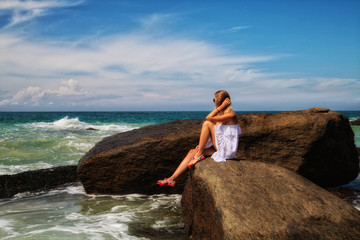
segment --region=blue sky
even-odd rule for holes
[[[0,0],[0,111],[71,111],[108,110],[112,111],[145,110],[211,110],[213,94],[217,89],[226,89],[231,93],[234,109],[241,111],[293,110],[320,107],[336,110],[360,110],[360,0],[297,1],[293,0],[281,1],[250,0],[226,1],[168,1],[74,0]]]

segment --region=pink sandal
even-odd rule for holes
[[[190,168],[195,165],[200,161],[205,159],[204,155],[203,154],[201,155],[197,158],[194,157],[190,160],[193,161],[191,160],[196,160],[194,163],[186,165],[189,167],[187,168]]]
[[[163,180],[158,180],[157,184],[156,182],[157,185],[166,186],[175,187],[175,183],[177,182],[173,181],[170,181],[166,178]],[[164,183],[160,182],[162,181],[167,181]]]

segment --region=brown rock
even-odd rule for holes
[[[182,213],[188,235],[195,239],[284,239],[340,239],[360,239],[360,212],[339,198],[292,171],[270,164],[245,161],[228,161],[224,163],[216,163],[209,158],[197,164],[191,173],[182,197]]]
[[[201,128],[202,120],[182,120],[173,122],[149,126],[127,132],[117,134],[113,136],[105,138],[94,146],[91,150],[80,159],[77,172],[80,179],[87,193],[104,194],[116,194],[139,193],[147,194],[164,193],[182,193],[185,182],[187,178],[186,174],[177,180],[176,188],[155,185],[158,179],[171,176],[174,171],[190,149],[198,144],[198,138]]]
[[[346,117],[338,113],[324,109],[310,109],[310,110],[268,114],[263,113],[239,115],[239,122],[243,131],[240,137],[239,150],[237,155],[238,159],[254,161],[262,161],[276,164],[297,172],[318,184],[325,186],[335,186],[345,184],[357,177],[359,166],[359,159],[355,148],[353,133]],[[109,137],[102,140],[80,159],[77,172],[80,179],[87,193],[117,194],[136,193],[152,194],[157,193],[181,193],[187,176],[179,178],[175,189],[160,187],[155,184],[159,178],[169,177],[177,167],[189,149],[197,145],[201,128],[202,120],[183,120],[162,124],[149,126]]]
[[[99,130],[89,127],[91,128],[87,128],[86,130],[93,131],[97,131]]]
[[[321,109],[316,108],[308,110],[287,112],[275,114],[268,114],[267,113],[239,115],[239,121],[243,131],[239,142],[238,159],[271,163],[287,168],[296,172],[316,183],[324,187],[341,185],[349,182],[356,178],[359,172],[359,160],[357,151],[354,142],[354,134],[349,124],[348,118],[341,114],[327,109]]]

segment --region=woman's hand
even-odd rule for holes
[[[224,114],[222,115],[218,115],[220,111],[221,111],[226,108],[231,104],[231,102],[229,98],[226,98],[221,105],[212,111],[206,118],[206,120],[214,122],[223,122],[234,119],[234,118],[236,115],[234,111],[232,111],[229,113]],[[219,116],[216,116],[217,115]]]
[[[224,109],[231,104],[231,102],[229,98],[226,98],[220,106],[221,109]]]

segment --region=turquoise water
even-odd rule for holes
[[[9,199],[0,199],[0,239],[169,239],[186,239],[182,222],[180,204],[181,195],[159,195],[147,196],[141,195],[97,196],[87,195],[80,184],[73,184],[60,187],[51,191],[19,194]],[[209,112],[69,112],[29,113],[0,113],[0,174],[13,174],[29,170],[39,169],[63,165],[75,165],[82,156],[99,141],[104,137],[152,124],[182,119],[204,118]],[[360,148],[360,126],[352,126],[355,136],[355,144]],[[360,118],[360,112],[341,112],[352,120]],[[360,189],[360,178],[349,185]],[[353,205],[360,209],[360,197]],[[86,130],[92,128],[97,130]]]
[[[147,125],[176,120],[178,119],[203,118],[207,114],[204,112],[108,112],[76,112],[72,113],[52,112],[50,113],[0,113],[0,174],[13,174],[25,171],[46,168],[63,165],[76,165],[79,159],[102,138],[121,132],[127,131]],[[85,130],[89,128],[97,129],[95,130]]]

